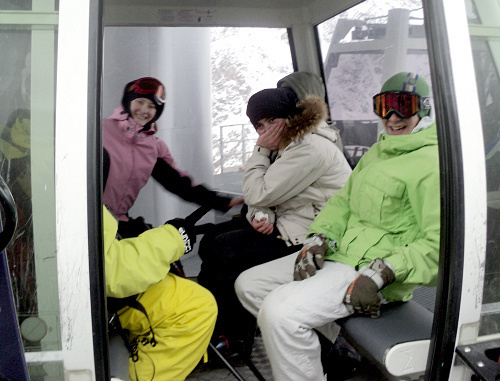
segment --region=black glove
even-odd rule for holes
[[[352,282],[348,289],[344,298],[344,302],[348,310],[353,314],[378,318],[380,314],[381,301],[378,295],[378,291],[391,283],[395,281],[395,275],[391,265],[385,260],[377,258],[371,262],[368,266],[363,267],[359,272],[359,276]]]
[[[166,222],[166,224],[169,224],[175,227],[179,232],[184,242],[185,250],[185,254],[186,254],[192,251],[193,247],[196,242],[196,233],[193,225],[188,221],[184,219],[179,218],[175,218]]]
[[[306,279],[315,275],[317,270],[322,269],[324,264],[324,256],[327,250],[327,237],[323,234],[315,234],[304,241],[304,245],[299,254],[295,262],[294,271],[294,280],[298,281]]]

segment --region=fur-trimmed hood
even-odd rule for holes
[[[282,136],[279,149],[283,149],[294,140],[299,139],[306,134],[316,131],[321,124],[328,118],[328,108],[326,102],[316,95],[307,95],[305,99],[297,104],[298,109],[300,109],[301,113],[287,119],[287,127]]]

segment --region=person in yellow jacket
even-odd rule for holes
[[[169,273],[170,265],[191,249],[195,236],[191,236],[184,220],[177,219],[156,228],[149,230],[134,238],[117,239],[118,222],[104,206],[103,209],[104,241],[106,288],[107,297],[120,298],[130,297],[140,303],[144,311],[128,306],[118,310],[118,316],[122,328],[130,332],[129,338],[136,350],[136,354],[129,359],[129,380],[167,380],[171,381],[184,380],[199,362],[205,353],[214,328],[217,314],[217,305],[211,293],[197,283]]]

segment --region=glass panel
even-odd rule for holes
[[[0,174],[6,181],[12,192],[17,207],[19,219],[15,238],[7,248],[7,254],[24,348],[26,352],[61,350],[55,231],[54,156],[55,75],[57,25],[34,25],[21,22],[23,14],[31,19],[31,12],[15,14],[12,10],[29,10],[33,8],[57,20],[56,9],[57,3],[53,0],[32,1],[0,1],[0,9],[10,11],[3,14],[0,35],[0,49],[2,53],[0,66]],[[47,374],[48,370],[40,365],[29,364],[33,379],[44,379],[35,375]],[[15,15],[16,24],[9,22],[9,17]]]
[[[412,71],[421,74],[431,86],[431,81],[423,21],[423,13],[421,1],[417,0],[401,2],[368,0],[318,25],[318,31],[324,68],[324,73],[331,113],[332,120],[340,131],[346,154],[352,165],[356,165],[363,153],[377,140],[378,132],[381,128],[378,123],[379,118],[372,112],[372,96],[378,93],[384,80],[401,71]]]
[[[480,335],[488,335],[500,333],[500,81],[499,77],[500,55],[500,0],[480,1],[467,0],[466,2],[471,38],[481,114],[485,147],[488,210],[487,233],[487,245],[484,287]]]
[[[0,125],[2,129],[0,136],[1,159],[0,168],[0,175],[4,178],[12,193],[18,210],[18,225],[15,237],[7,249],[9,265],[17,312],[21,322],[28,317],[37,316],[38,307],[33,239],[32,208],[31,197],[31,171],[30,138],[31,104],[30,100],[31,74],[30,66],[31,38],[31,31],[11,31],[2,30],[0,46],[2,50],[12,53],[5,55],[0,67],[0,74],[9,81],[2,81],[0,91],[5,101],[0,102]],[[41,344],[37,341],[25,341],[25,350],[31,350]]]
[[[32,0],[0,0],[0,10],[31,10],[32,8]]]
[[[278,80],[294,71],[293,68],[288,37],[286,29],[257,28],[211,28],[211,56],[212,78],[213,154],[214,174],[242,171],[246,161],[250,156],[256,141],[257,135],[246,114],[246,107],[249,97],[254,93],[262,89],[275,87]]]

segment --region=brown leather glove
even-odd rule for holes
[[[323,234],[315,234],[304,241],[304,245],[299,254],[295,262],[294,271],[294,280],[298,281],[306,279],[315,275],[317,270],[323,268],[324,261],[324,257],[327,251],[327,237]]]
[[[348,289],[344,298],[344,302],[350,312],[356,315],[369,316],[373,318],[378,318],[380,314],[381,299],[378,295],[378,291],[394,281],[395,275],[391,265],[385,260],[377,258],[371,262],[368,266],[363,267],[359,272],[359,276],[352,282]]]

